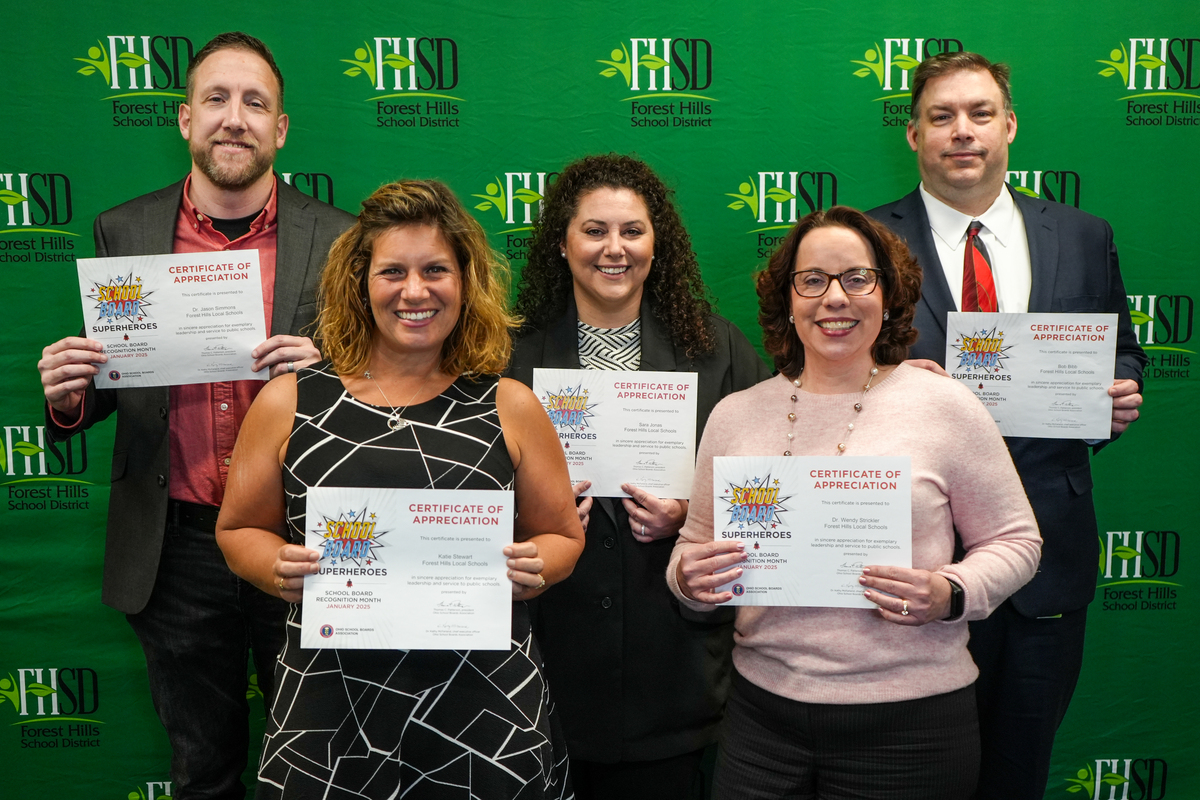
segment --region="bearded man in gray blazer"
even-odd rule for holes
[[[61,441],[117,412],[102,596],[103,602],[127,614],[146,656],[152,699],[172,746],[171,775],[175,800],[245,797],[241,777],[248,755],[247,657],[252,652],[265,702],[270,705],[275,658],[283,642],[287,604],[234,577],[215,544],[215,525],[237,429],[262,382],[246,381],[164,387],[96,390],[93,379],[107,360],[100,343],[77,335],[47,346],[38,364],[46,399],[47,431]],[[283,78],[267,46],[244,33],[225,33],[205,44],[188,67],[186,101],[179,109],[179,124],[193,161],[186,179],[102,213],[94,224],[97,257],[252,249],[259,251],[270,337],[253,351],[254,368],[270,378],[319,361],[318,349],[303,332],[315,319],[315,291],[330,245],[355,217],[297,192],[272,173],[275,153],[285,143],[289,119],[283,112]]]
[[[1023,196],[1005,186],[1009,147],[1018,126],[1012,106],[1008,67],[972,53],[949,53],[930,58],[916,67],[907,139],[917,158],[922,184],[905,198],[868,212],[904,238],[924,270],[922,294],[914,324],[921,334],[909,355],[943,375],[948,311],[969,310],[1018,312],[1117,313],[1118,337],[1113,398],[1112,435],[1117,436],[1138,416],[1145,359],[1133,332],[1111,228],[1105,221],[1066,205]],[[1005,438],[1037,518],[1044,543],[1039,573],[986,620],[971,623],[970,649],[981,673],[976,685],[982,744],[981,774],[975,798],[1041,800],[1045,790],[1054,735],[1065,714],[1081,669],[1087,607],[1095,593],[1098,549],[1089,452],[1106,444],[1079,439]],[[992,265],[982,280],[965,264],[965,251],[973,246],[967,231],[977,232]],[[994,308],[971,302],[986,294]]]

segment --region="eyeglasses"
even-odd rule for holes
[[[817,270],[794,271],[791,275],[793,288],[799,296],[811,298],[823,297],[833,280],[837,279],[846,295],[851,296],[862,296],[872,294],[878,284],[882,270],[874,268],[859,268],[836,274],[831,274]]]

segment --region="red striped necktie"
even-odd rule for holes
[[[973,220],[968,229],[964,258],[963,285],[961,307],[964,312],[973,311],[994,312],[998,310],[997,297],[988,253],[984,242],[978,237],[983,224],[977,220]]]

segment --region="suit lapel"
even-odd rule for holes
[[[307,197],[287,184],[276,174],[277,200],[277,229],[275,282],[272,321],[270,335],[285,333],[291,330],[309,266],[316,221],[309,207],[310,202]]]
[[[898,202],[891,212],[893,219],[888,222],[889,226],[903,237],[922,268],[922,296],[920,302],[927,308],[929,317],[938,326],[939,338],[944,340],[946,333],[946,314],[958,310],[938,255],[928,217],[919,190],[915,190]]]
[[[140,233],[142,240],[138,254],[168,254],[174,252],[174,238],[182,200],[182,195],[186,179],[175,184],[155,192],[153,202],[145,205]]]
[[[1045,202],[1013,192],[1013,196],[1022,214],[1029,248],[1032,281],[1028,307],[1029,312],[1052,312],[1059,259],[1059,243],[1057,227],[1054,220],[1046,212]]]

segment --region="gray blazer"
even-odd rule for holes
[[[154,588],[166,525],[170,468],[168,419],[169,387],[95,390],[94,384],[88,387],[81,426],[65,429],[55,424],[46,408],[46,429],[53,440],[62,440],[118,412],[111,469],[111,486],[101,601],[129,615],[143,610]],[[299,192],[277,177],[277,243],[275,295],[270,334],[299,334],[315,322],[315,293],[331,243],[356,220],[353,216]],[[176,222],[184,184],[180,182],[132,200],[100,214],[93,225],[97,257],[163,254],[173,252]]]
[[[1080,439],[1005,438],[1036,516],[1044,542],[1039,570],[1032,581],[1011,597],[1014,607],[1027,618],[1049,616],[1085,607],[1094,598],[1098,544],[1088,446]],[[1115,313],[1119,316],[1115,378],[1135,379],[1141,386],[1146,357],[1135,340],[1111,229],[1106,221],[1063,204],[1032,198],[1012,192],[1026,227],[1032,272],[1028,312]],[[867,212],[904,238],[923,269],[922,299],[917,304],[915,326],[921,334],[909,357],[930,359],[945,366],[946,313],[957,310],[933,240],[930,224],[918,189],[900,200]]]

